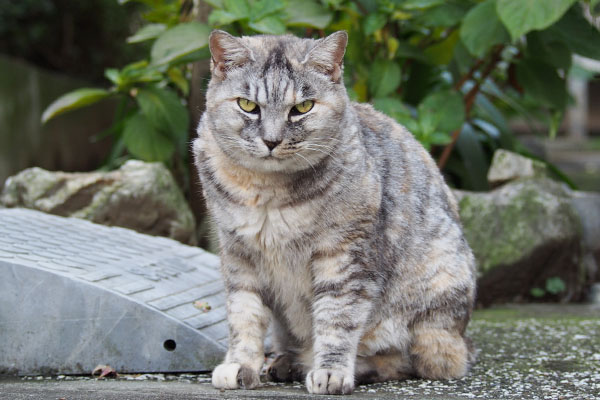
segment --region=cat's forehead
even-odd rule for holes
[[[294,65],[298,65],[305,59],[306,55],[315,44],[316,41],[312,39],[302,39],[291,35],[273,36],[264,36],[259,36],[243,37],[242,39],[247,47],[252,51],[256,65],[266,72],[271,69],[289,69]]]

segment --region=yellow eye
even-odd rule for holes
[[[238,104],[240,108],[244,111],[249,113],[256,112],[258,111],[258,107],[257,104],[247,99],[239,98],[238,100]]]
[[[306,100],[301,103],[297,104],[294,106],[294,110],[301,114],[307,113],[309,111],[313,108],[314,102],[311,100]]]

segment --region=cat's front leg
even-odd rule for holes
[[[223,265],[222,270],[228,290],[227,297],[227,308],[229,328],[229,346],[225,360],[222,364],[216,367],[212,375],[212,383],[214,387],[222,389],[235,389],[239,388],[250,389],[254,388],[260,384],[259,374],[264,362],[264,356],[263,341],[270,317],[270,312],[261,299],[256,281],[256,274],[252,274],[252,268],[246,268],[244,263],[235,260],[232,264],[232,257],[222,256]]]
[[[307,391],[316,394],[350,394],[354,388],[354,373],[358,343],[372,308],[372,297],[376,288],[364,267],[355,263],[349,253],[336,256],[313,257],[312,269],[314,278],[313,329],[313,368],[308,374],[306,380]]]

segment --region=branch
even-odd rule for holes
[[[495,48],[490,61],[482,73],[480,78],[464,97],[463,99],[465,106],[465,119],[467,119],[473,106],[476,97],[480,90],[482,84],[496,67],[501,58],[501,53],[504,47],[503,45],[500,45]],[[460,128],[452,132],[452,140],[444,149],[438,162],[438,167],[443,170],[453,149],[460,135],[461,129]],[[464,78],[473,74],[477,68],[477,63]],[[466,80],[461,79],[458,83],[462,86]]]

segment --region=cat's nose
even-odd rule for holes
[[[262,139],[265,144],[269,149],[270,150],[272,150],[281,143],[281,140],[271,141]]]

